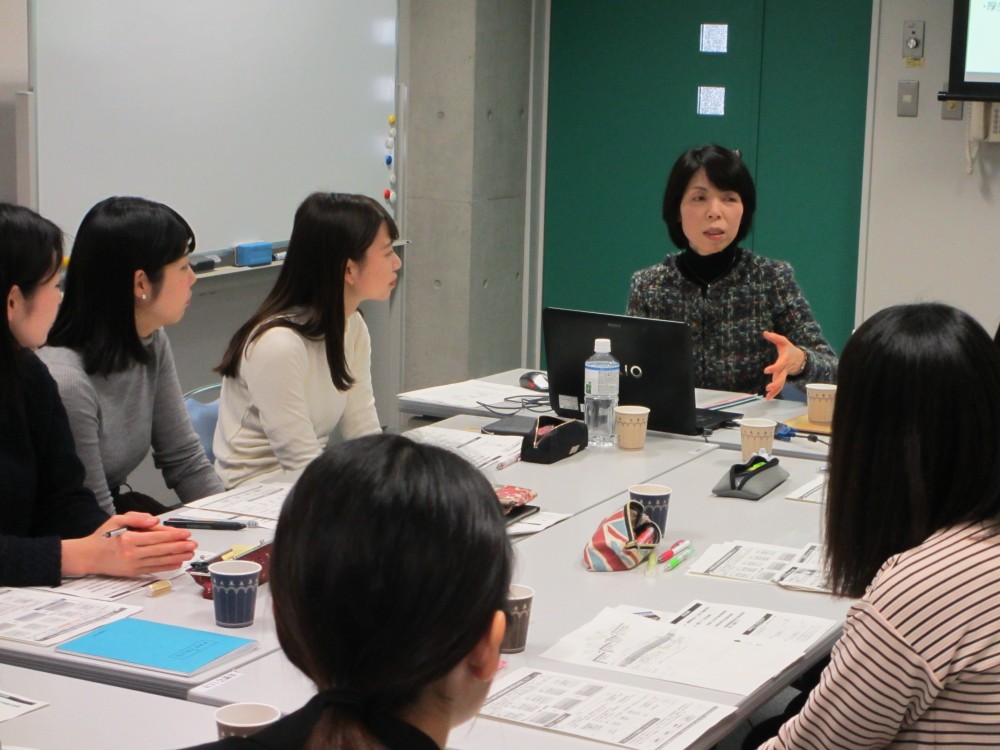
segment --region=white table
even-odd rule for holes
[[[491,467],[485,473],[492,483],[521,486],[537,491],[538,497],[533,503],[550,512],[575,514],[587,509],[627,489],[629,485],[642,483],[717,449],[715,444],[687,440],[662,433],[649,433],[645,447],[642,451],[626,451],[613,447],[601,448],[589,447],[577,454],[548,465],[519,461],[500,470]],[[492,418],[458,416],[436,423],[437,427],[478,430]]]
[[[676,609],[694,598],[827,617],[841,622],[850,602],[824,595],[788,591],[772,585],[744,583],[684,575],[684,567],[648,579],[643,569],[613,574],[590,573],[583,567],[581,551],[600,521],[626,501],[624,492],[516,545],[516,580],[536,589],[527,649],[523,654],[508,656],[509,670],[523,666],[563,672],[737,706],[737,710],[693,746],[700,748],[710,747],[829,650],[838,633],[833,632],[806,657],[749,697],[547,660],[539,656],[565,634],[591,619],[602,607],[626,604],[663,610]],[[711,542],[740,539],[798,547],[820,539],[821,506],[785,500],[783,495],[815,476],[819,463],[801,459],[781,460],[791,474],[789,481],[759,502],[714,497],[710,489],[733,462],[733,452],[713,450],[660,475],[656,480],[674,488],[666,532],[667,542],[688,537],[699,550]],[[299,707],[314,693],[314,687],[278,652],[238,668],[225,679],[193,689],[188,696],[194,701],[216,705],[244,701],[270,702],[289,712]],[[600,748],[606,745],[479,717],[451,733],[449,747],[473,750]]]
[[[3,664],[0,668],[0,689],[50,704],[0,724],[0,738],[4,747],[15,746],[46,750],[62,750],[73,747],[107,750],[164,750],[209,742],[217,738],[212,708],[186,701],[88,682]]]
[[[463,415],[498,418],[482,407],[471,403],[460,406],[450,403],[418,400],[401,393],[397,400],[400,412],[438,418],[445,418]],[[757,400],[724,408],[724,410],[741,413],[746,417],[763,417],[782,422],[804,414],[806,410],[805,403],[788,400]],[[803,437],[797,437],[789,441],[775,441],[773,451],[774,455],[810,458],[826,461],[829,448],[823,443],[809,442]],[[740,449],[740,434],[738,428],[722,428],[714,432],[707,440],[726,449]],[[511,386],[515,386],[524,369],[515,369],[480,378],[482,382]],[[696,400],[701,403],[709,393],[716,394],[721,392],[696,389]],[[701,436],[671,435],[678,439],[692,441],[704,441]],[[534,412],[523,411],[529,416],[535,416]],[[667,434],[651,432],[650,436]],[[820,436],[825,442],[829,438]],[[523,391],[527,396],[532,392]]]
[[[213,602],[202,598],[201,587],[186,574],[172,579],[173,589],[170,593],[151,599],[138,592],[118,601],[123,603],[142,606],[144,611],[135,614],[137,618],[253,639],[259,641],[256,649],[187,677],[55,652],[54,648],[0,640],[0,662],[42,670],[62,675],[184,699],[191,688],[241,665],[259,658],[279,648],[270,611],[271,601],[269,586],[263,585],[258,592],[255,623],[250,627],[236,629],[220,628],[215,625]],[[273,532],[261,529],[245,529],[241,531],[193,531],[193,536],[202,548],[222,552],[236,544],[254,544],[272,536]]]

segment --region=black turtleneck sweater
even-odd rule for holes
[[[700,255],[689,247],[678,257],[677,268],[688,279],[700,287],[703,292],[713,283],[729,274],[739,261],[742,250],[733,243],[720,252],[707,255]]]

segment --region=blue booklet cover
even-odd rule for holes
[[[179,675],[192,675],[221,660],[234,657],[256,648],[257,641],[212,632],[136,619],[129,617],[103,626],[57,647],[55,651],[128,665],[135,665]]]

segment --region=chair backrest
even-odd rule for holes
[[[209,461],[214,463],[215,458],[212,446],[219,413],[219,396],[221,389],[221,384],[214,384],[195,389],[185,394],[183,398],[194,429]]]

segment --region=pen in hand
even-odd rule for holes
[[[122,527],[104,532],[103,537],[106,538],[111,538],[120,536],[127,531],[136,531],[141,530],[135,528],[124,526],[126,527]]]

